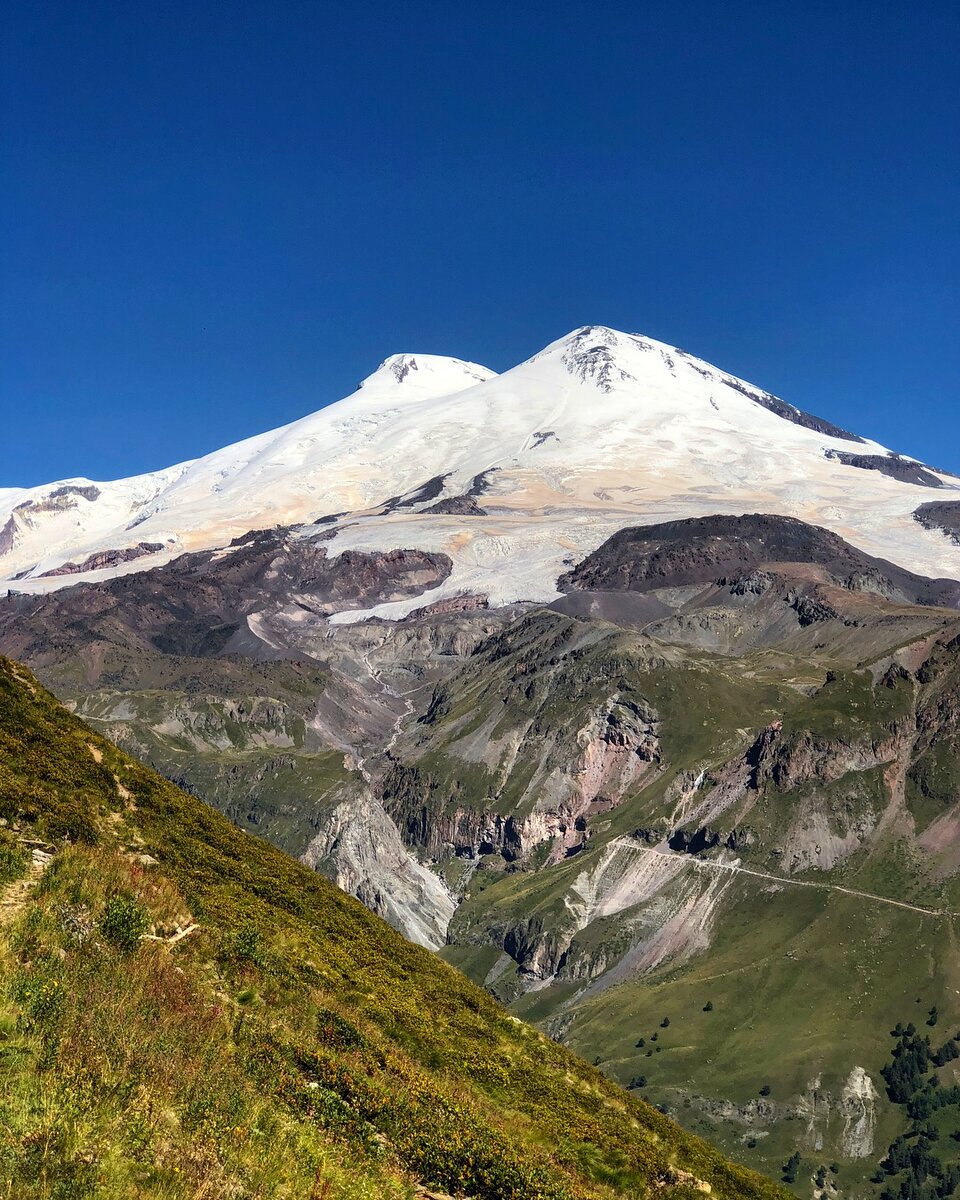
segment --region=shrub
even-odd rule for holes
[[[255,924],[249,922],[240,926],[223,939],[222,950],[226,959],[239,964],[249,964],[260,967],[265,966],[265,958],[263,936]]]
[[[125,953],[133,952],[139,945],[141,937],[150,925],[150,915],[144,905],[135,897],[128,894],[117,894],[109,898],[106,905],[104,917],[100,923],[100,930],[104,937],[119,950]]]

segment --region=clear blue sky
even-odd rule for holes
[[[6,0],[2,21],[0,487],[82,474],[101,479],[164,466],[297,417],[345,394],[389,352],[448,353],[504,369],[580,323],[602,323],[671,341],[825,416],[932,462],[960,471],[960,7],[954,1],[834,0],[531,2],[216,0]]]

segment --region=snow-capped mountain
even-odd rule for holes
[[[960,500],[960,481],[801,411],[760,389],[666,344],[598,326],[576,330],[502,375],[460,359],[404,354],[388,358],[352,395],[294,423],[165,470],[107,483],[74,478],[30,489],[0,489],[0,578],[17,591],[42,591],[158,565],[186,550],[219,548],[254,528],[301,525],[303,537],[324,537],[331,558],[345,551],[409,548],[446,553],[454,563],[450,577],[421,597],[335,615],[340,622],[375,614],[394,618],[426,603],[468,593],[483,594],[493,604],[555,598],[558,577],[621,527],[711,514],[778,513],[828,528],[866,552],[930,577],[960,575],[960,547],[934,522],[919,523],[914,514],[926,502]]]

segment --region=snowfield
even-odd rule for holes
[[[600,327],[584,327],[501,375],[461,360],[427,355],[394,355],[362,383],[356,393],[289,425],[159,472],[107,483],[74,478],[31,489],[0,489],[0,578],[13,590],[38,592],[155,566],[186,550],[218,548],[252,529],[303,524],[302,537],[329,536],[328,552],[409,548],[445,552],[455,564],[449,580],[423,596],[370,610],[339,613],[332,619],[349,622],[374,614],[394,618],[435,600],[481,592],[492,604],[556,598],[556,578],[621,527],[718,513],[768,512],[791,516],[831,529],[864,551],[930,577],[960,577],[960,548],[941,532],[923,529],[912,513],[926,501],[960,499],[960,479],[927,470],[930,487],[844,462],[836,454],[897,462],[888,449],[801,414],[755,387],[665,344]],[[92,555],[128,550],[139,556],[96,569],[44,575],[68,562],[82,567]],[[437,501],[469,496],[483,515],[427,512]]]

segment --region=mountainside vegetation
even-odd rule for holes
[[[23,667],[0,659],[0,1181],[0,1194],[24,1200],[218,1197],[406,1198],[432,1191],[485,1200],[568,1200],[652,1194],[774,1198],[777,1186],[738,1166],[542,1034],[510,1015],[485,992],[429,952],[408,943],[356,900],[127,756],[60,706]]]

